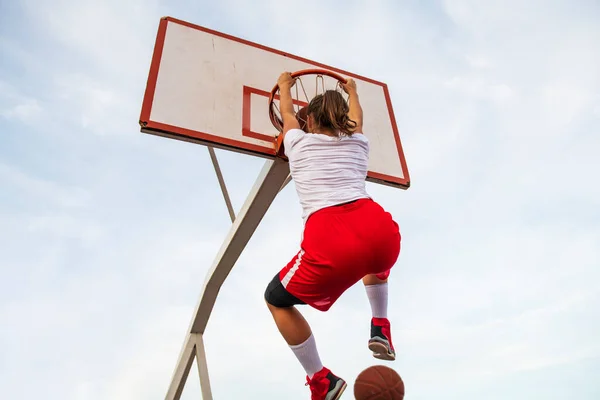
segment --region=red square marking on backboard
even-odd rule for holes
[[[269,142],[273,142],[277,139],[270,135],[253,131],[251,128],[251,105],[252,103],[251,98],[252,94],[263,96],[268,100],[270,96],[270,92],[244,85],[243,87],[242,132],[243,136],[249,137]],[[301,107],[306,107],[308,103],[299,100],[293,99],[293,103]],[[276,94],[275,99],[279,100],[279,96]]]

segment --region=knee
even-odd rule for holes
[[[269,309],[272,309],[273,305],[271,303],[270,295],[268,289],[267,289],[264,294],[264,299],[266,304]]]
[[[267,308],[272,315],[275,315],[279,309],[279,308],[271,304],[270,304],[268,300],[266,300],[266,304]]]
[[[286,309],[280,304],[280,302],[278,299],[273,293],[272,289],[268,286],[264,294],[264,299],[267,307],[271,314],[274,315],[280,310]]]
[[[265,302],[269,308],[271,308],[270,297],[270,292],[268,287],[267,287],[264,293],[264,298]]]
[[[273,280],[269,282],[269,283],[265,289],[264,295],[264,299],[270,311],[274,308],[277,308],[273,305],[275,302],[274,296],[273,294],[275,287],[274,281]]]
[[[298,304],[305,304],[304,302],[294,296],[286,290],[279,279],[279,275],[276,275],[267,286],[264,293],[264,299],[271,311],[293,307]]]

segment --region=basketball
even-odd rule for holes
[[[403,400],[405,391],[404,383],[399,374],[394,370],[388,367],[381,365],[377,365],[368,368],[362,371],[356,379],[354,385],[354,395],[356,400]]]

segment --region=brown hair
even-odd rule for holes
[[[306,131],[307,129],[307,118],[308,106],[306,106],[302,108],[296,113],[296,118],[298,121],[301,130]]]
[[[357,123],[348,117],[349,105],[343,97],[341,93],[335,90],[328,90],[321,94],[315,96],[310,102],[307,108],[307,115],[312,117],[315,125],[322,129],[331,130],[333,134],[337,136],[342,135],[352,135],[357,127]]]

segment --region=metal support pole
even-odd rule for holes
[[[195,338],[188,333],[178,359],[178,363],[174,372],[168,392],[165,398],[171,400],[180,399],[186,381],[193,363],[195,354]]]
[[[207,276],[200,299],[196,307],[195,312],[168,391],[166,400],[179,400],[193,360],[195,348],[196,358],[203,357],[198,362],[204,399],[212,399],[208,383],[208,370],[203,345],[201,351],[197,347],[196,338],[204,333],[218,294],[221,287],[245,247],[289,175],[289,163],[277,158],[266,162],[262,170],[232,226],[219,251]],[[189,350],[190,342],[194,343],[191,354]],[[203,383],[202,373],[206,375]]]
[[[227,190],[226,186],[215,151],[213,147],[208,146],[208,149],[219,183],[232,223],[235,221],[235,213]]]
[[[287,185],[292,179],[292,178],[290,173],[283,183],[279,191],[281,192]]]
[[[210,383],[204,343],[203,339],[203,335],[199,334],[192,334],[195,338],[195,351],[196,359],[200,382],[202,397],[203,400],[213,400]]]

